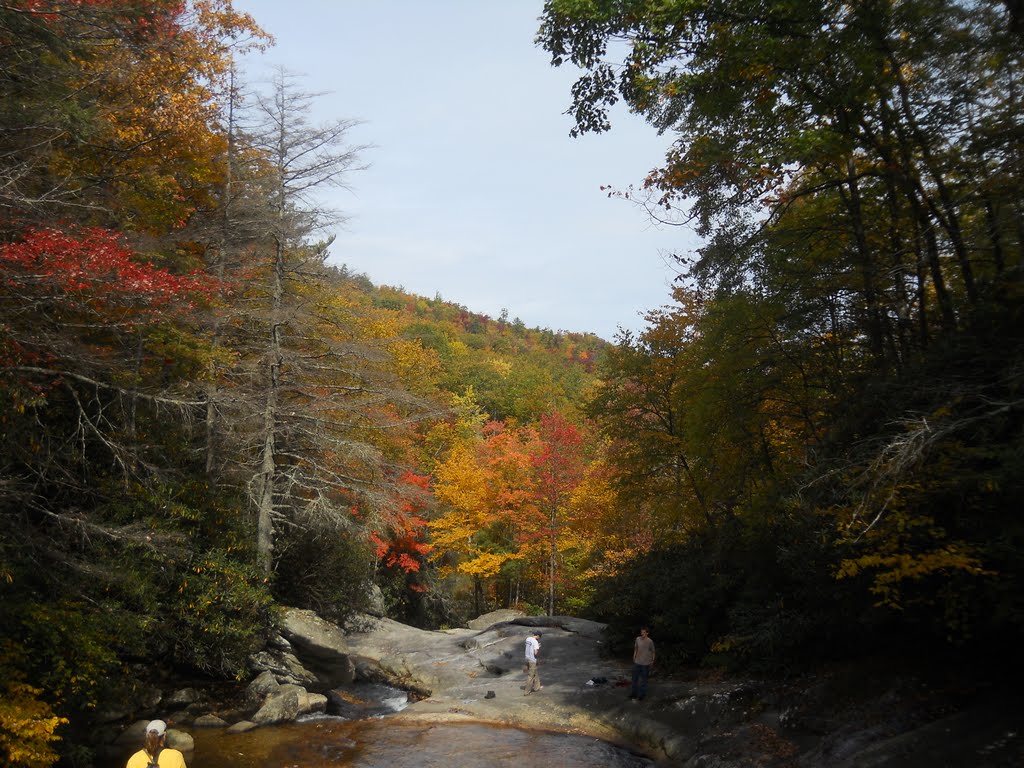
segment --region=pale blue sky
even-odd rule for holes
[[[643,311],[668,303],[669,283],[676,273],[664,255],[695,248],[695,235],[679,227],[655,227],[641,208],[601,192],[602,184],[622,188],[638,183],[660,162],[668,142],[638,118],[621,112],[610,133],[570,139],[571,118],[566,115],[575,70],[550,67],[547,55],[534,45],[541,0],[235,0],[235,8],[250,13],[276,40],[276,47],[244,62],[250,79],[266,78],[273,66],[304,76],[303,90],[328,93],[317,99],[316,122],[352,117],[365,122],[351,132],[353,143],[376,145],[365,156],[371,167],[351,177],[352,192],[329,192],[325,200],[351,217],[332,247],[332,259],[368,276],[374,283],[397,286],[430,298],[436,295],[496,318],[503,308],[530,326],[595,333],[611,341],[618,327],[639,330]]]

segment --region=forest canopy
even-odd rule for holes
[[[620,484],[658,510],[653,518],[668,526],[650,564],[642,561],[605,591],[606,611],[624,616],[615,590],[646,573],[670,571],[693,602],[684,612],[660,603],[650,583],[640,609],[661,611],[691,655],[719,652],[763,660],[807,653],[829,637],[851,649],[1014,643],[1021,630],[1021,528],[1016,509],[1021,487],[1021,92],[1022,16],[1016,4],[994,2],[592,2],[548,0],[538,38],[555,66],[571,62],[583,71],[571,91],[576,133],[610,130],[608,106],[620,100],[663,132],[670,143],[663,163],[640,188],[620,191],[664,220],[694,225],[707,244],[681,260],[686,273],[669,308],[651,313],[649,328],[614,349],[591,413],[616,444]]]
[[[577,134],[612,130],[609,108],[618,100],[663,132],[667,155],[639,187],[615,192],[662,221],[696,227],[704,245],[678,257],[682,276],[640,329],[613,340],[540,328],[374,283],[346,267],[332,237],[345,215],[320,204],[327,187],[358,185],[367,147],[352,143],[353,118],[313,123],[314,96],[287,70],[258,90],[237,75],[235,57],[272,39],[227,1],[16,0],[0,8],[0,757],[13,766],[90,765],[94,713],[163,672],[240,682],[274,630],[279,606],[307,607],[341,623],[370,609],[421,627],[454,626],[497,606],[607,621],[614,653],[645,623],[659,640],[659,663],[782,672],[830,659],[875,655],[976,659],[1012,657],[1024,634],[1022,375],[1022,17],[1014,3],[925,0],[855,2],[548,0],[536,40],[555,64],[580,69],[568,101]]]

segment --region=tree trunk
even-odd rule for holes
[[[846,163],[846,183],[849,193],[847,204],[854,233],[854,238],[861,275],[863,296],[866,307],[866,327],[869,349],[876,362],[883,360],[883,338],[881,314],[879,309],[874,261],[869,249],[865,232],[860,191],[853,157],[848,157]]]

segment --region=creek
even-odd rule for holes
[[[360,768],[509,768],[540,762],[565,768],[645,768],[656,765],[653,761],[592,737],[476,723],[444,723],[406,722],[392,715],[405,707],[404,694],[390,689],[356,686],[333,699],[332,711],[342,714],[314,716],[294,723],[263,727],[235,735],[224,731],[207,729],[194,731],[195,751],[186,757],[190,768],[337,768],[341,766]]]
[[[188,763],[190,768],[336,768],[340,766],[366,768],[506,768],[541,763],[567,768],[642,768],[655,765],[652,761],[597,739],[569,734],[550,733],[471,723],[406,723],[386,718],[352,721],[331,716],[287,725],[266,727],[240,734],[207,731],[196,735],[196,748]]]

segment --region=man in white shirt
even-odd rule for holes
[[[629,698],[634,701],[642,701],[646,694],[648,678],[656,656],[654,643],[649,636],[649,629],[645,626],[640,629],[640,634],[635,640],[634,645],[632,679],[632,684]]]
[[[542,689],[537,671],[537,659],[536,655],[540,648],[540,641],[542,634],[538,631],[533,631],[527,638],[525,644],[525,657],[527,669],[527,678],[524,696],[536,691]]]

